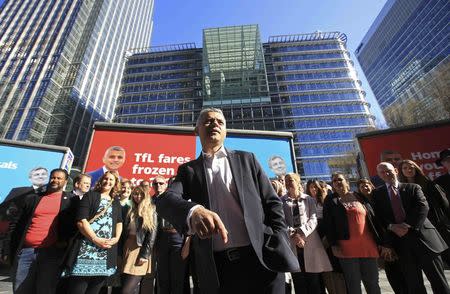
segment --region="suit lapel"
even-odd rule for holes
[[[406,190],[406,185],[399,183],[398,189],[399,191],[399,196],[400,196],[403,208],[403,209],[406,215],[406,209],[408,202],[407,204],[408,196]]]
[[[241,205],[242,208],[244,208],[243,203],[243,183],[242,172],[243,168],[240,165],[240,158],[239,154],[238,154],[232,150],[230,150],[226,149],[233,178],[234,181],[236,186],[237,191]]]
[[[200,186],[201,190],[199,194],[200,200],[202,205],[209,209],[210,207],[208,188],[207,186],[206,179],[205,170],[203,164],[203,157],[201,153],[200,155],[193,163],[193,168],[195,176],[200,184]]]

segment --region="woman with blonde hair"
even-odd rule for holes
[[[122,232],[122,220],[121,207],[116,195],[120,190],[120,183],[116,174],[107,170],[97,182],[93,190],[88,192],[80,201],[77,214],[77,225],[81,234],[74,242],[66,258],[65,264],[66,269],[63,275],[69,277],[69,288],[68,293],[75,294],[80,294],[87,293],[91,294],[98,293],[108,277],[112,276],[116,272],[117,264],[117,243]]]
[[[289,173],[285,177],[285,181],[287,190],[287,194],[281,198],[285,214],[286,222],[290,231],[291,243],[294,252],[297,256],[300,266],[299,271],[291,273],[293,280],[296,293],[305,293],[318,294],[322,293],[322,288],[320,280],[320,273],[332,271],[332,267],[329,260],[316,229],[318,225],[316,207],[316,201],[310,196],[304,193],[299,174]]]
[[[152,273],[152,264],[151,260],[154,243],[156,238],[157,224],[156,210],[154,205],[151,200],[149,195],[143,188],[138,186],[133,189],[131,193],[131,206],[124,221],[124,230],[121,241],[123,244],[123,265],[122,294],[129,294],[135,293],[143,277],[147,274]]]

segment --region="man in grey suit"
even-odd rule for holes
[[[223,145],[226,135],[226,122],[221,109],[209,108],[201,111],[197,121],[195,130],[202,144],[202,154],[195,160],[180,166],[176,178],[164,196],[156,198],[156,205],[159,215],[171,222],[180,233],[194,234],[192,241],[200,290],[205,293],[284,293],[284,272],[296,271],[299,267],[298,262],[289,246],[289,239],[282,204],[272,187],[266,175],[252,153],[225,149]]]

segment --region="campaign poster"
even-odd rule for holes
[[[41,150],[30,148],[14,146],[0,145],[0,179],[3,179],[0,188],[0,202],[2,202],[13,188],[22,187],[41,186],[48,183],[49,175],[50,171],[61,166],[65,153],[61,151],[61,152],[45,150]]]
[[[401,159],[409,159],[415,161],[423,170],[426,176],[433,180],[447,171],[442,167],[436,164],[436,160],[439,159],[439,152],[450,147],[450,124],[440,126],[396,131],[364,136],[358,138],[359,144],[370,176],[376,175],[376,167],[380,160],[382,152],[387,151],[396,152]]]
[[[152,181],[155,176],[160,175],[169,178],[176,175],[178,166],[195,158],[195,136],[193,133],[189,134],[177,133],[133,132],[126,130],[103,130],[99,129],[94,131],[94,133],[84,172],[92,174],[94,183],[103,173],[103,169],[116,170],[121,178],[129,179],[134,185],[138,185],[142,180]],[[112,162],[107,158],[115,151],[112,149],[116,149],[116,155],[122,158],[117,164]]]
[[[258,161],[269,178],[275,178],[279,176],[283,176],[287,173],[295,172],[294,168],[295,160],[292,151],[289,138],[277,137],[267,138],[269,137],[251,136],[243,134],[230,134],[230,132],[225,140],[224,145],[227,149],[248,151],[254,153]],[[197,138],[196,147],[197,145],[196,154],[197,156],[201,153],[201,146],[199,138]]]

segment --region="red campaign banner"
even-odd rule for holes
[[[151,181],[155,176],[160,175],[168,179],[176,174],[179,165],[195,159],[195,134],[166,134],[145,132],[114,131],[108,130],[95,130],[85,167],[85,172],[90,173],[100,170],[105,165],[104,161],[105,151],[112,146],[121,146],[125,151],[125,159],[123,164],[118,170],[120,177],[129,179],[133,184],[137,185],[144,179]]]
[[[359,138],[359,142],[369,174],[372,176],[376,175],[376,167],[380,160],[380,156],[383,151],[396,151],[401,155],[402,159],[409,159],[414,161],[421,167],[424,172],[430,179],[434,179],[439,176],[447,172],[442,166],[438,166],[435,162],[439,157],[439,152],[450,147],[450,125],[442,125],[440,126],[408,130],[401,130],[390,133],[380,134]]]

